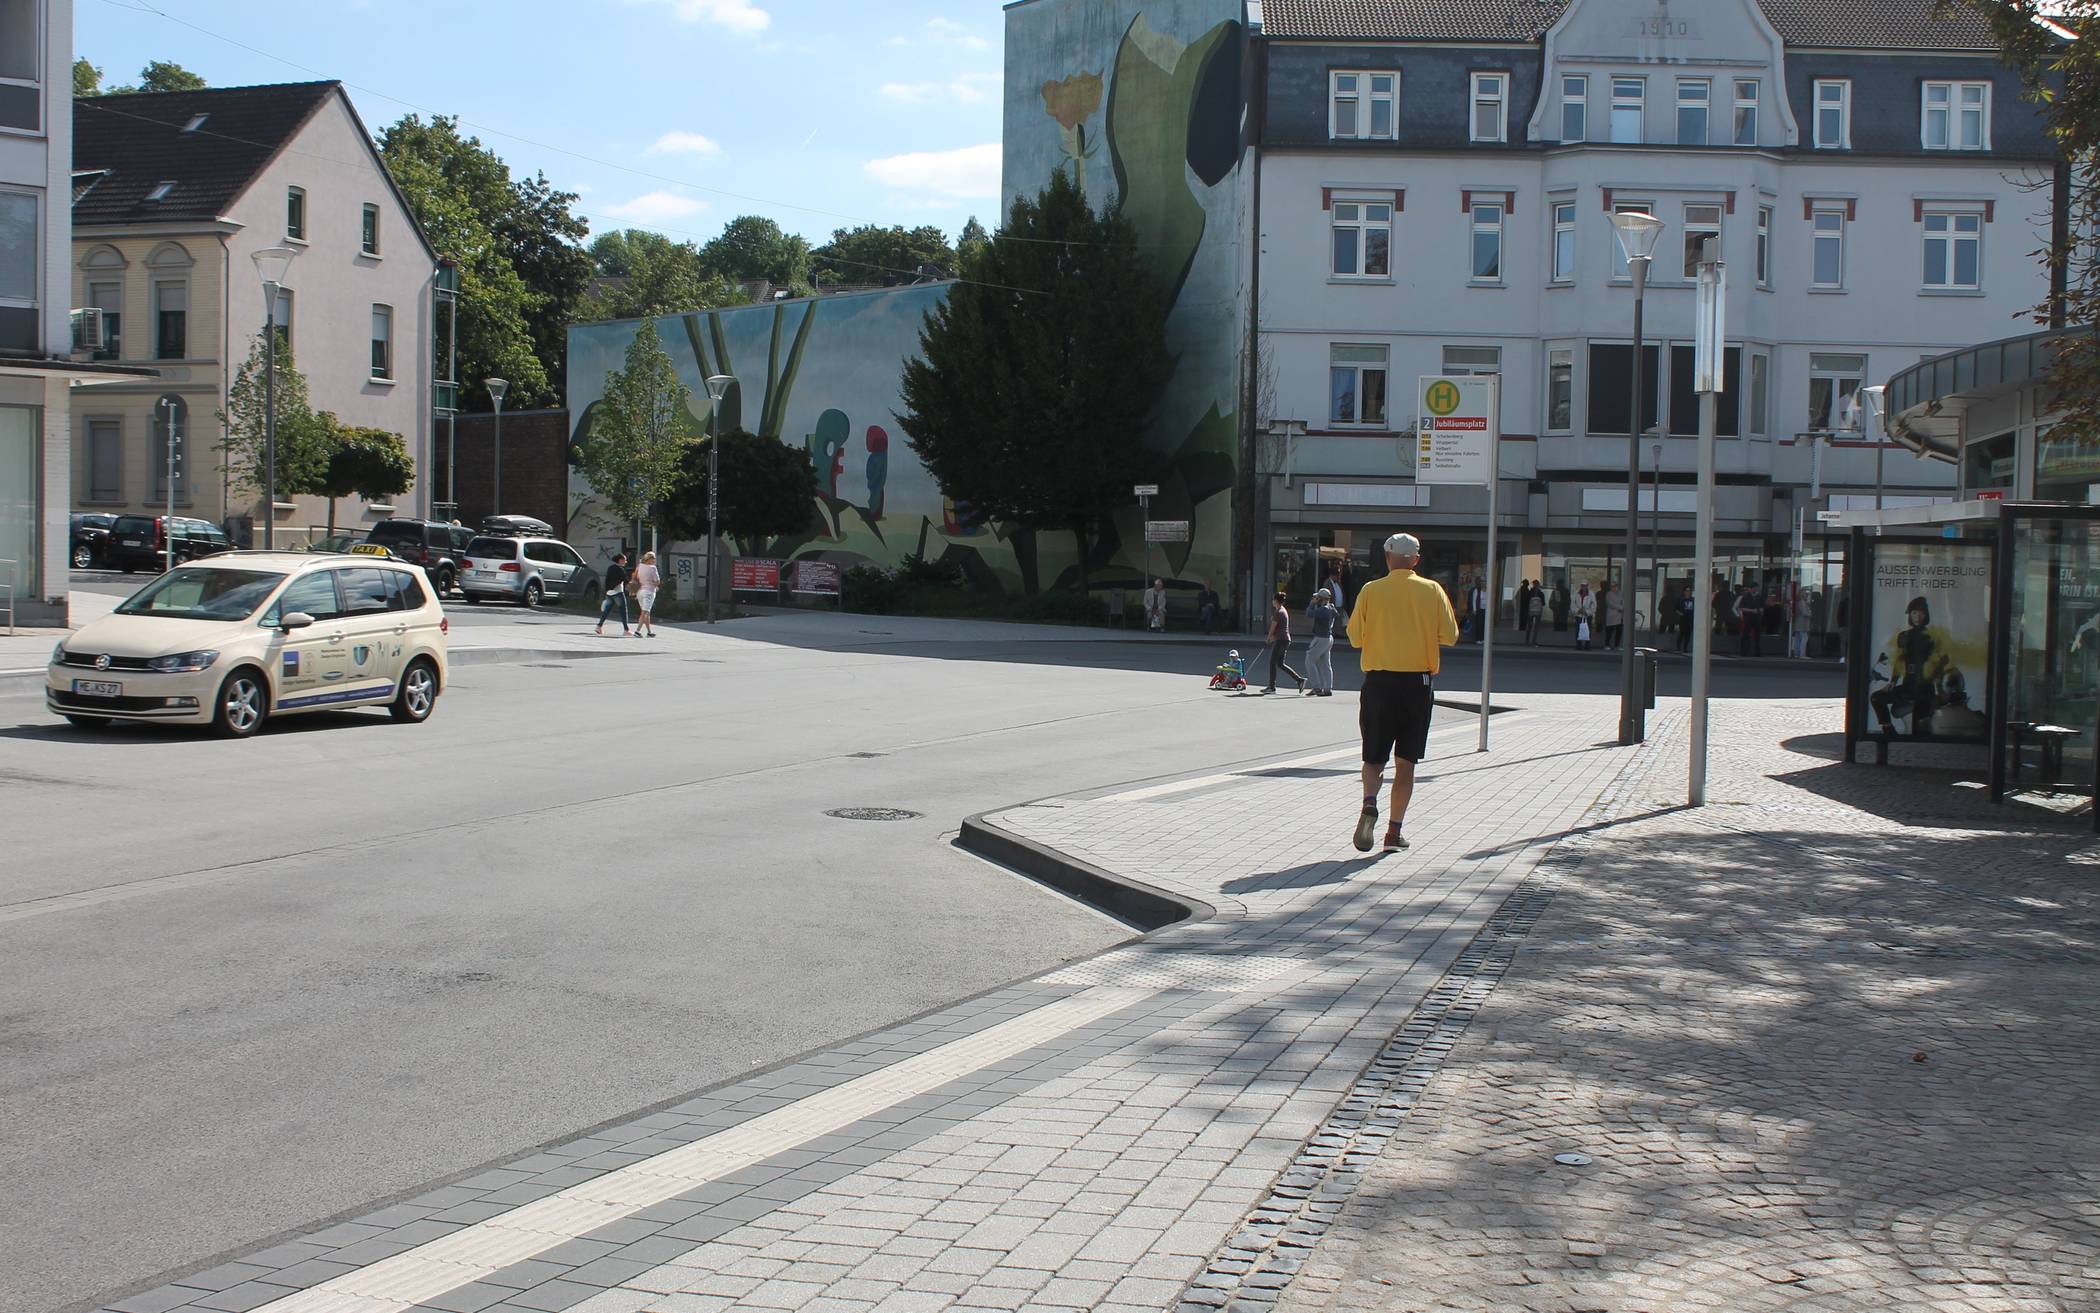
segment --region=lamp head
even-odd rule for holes
[[[289,266],[298,253],[294,247],[277,246],[257,250],[251,254],[251,259],[262,282],[267,286],[277,286],[282,285]]]
[[[1610,216],[1620,247],[1630,262],[1651,258],[1665,225],[1663,221],[1650,214],[1642,212],[1615,212]]]
[[[500,411],[510,383],[501,377],[492,377],[485,380],[485,386],[491,397],[496,408]]]
[[[711,402],[719,404],[725,395],[728,388],[735,380],[733,376],[722,374],[710,376],[704,380],[706,392]]]

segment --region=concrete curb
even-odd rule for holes
[[[955,843],[964,849],[1135,926],[1148,934],[1175,924],[1214,919],[1217,912],[1211,905],[1116,875],[1007,831],[988,818],[998,813],[983,813],[964,819]]]

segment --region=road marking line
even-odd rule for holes
[[[719,1178],[1020,1053],[1149,998],[1156,990],[1098,986],[695,1141],[663,1152],[260,1307],[268,1313],[396,1313]]]

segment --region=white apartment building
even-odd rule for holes
[[[1795,523],[1806,523],[1805,553],[1822,569],[1815,511],[1874,504],[1878,475],[1889,503],[1953,495],[1952,469],[1839,429],[1851,394],[1934,354],[2019,331],[2048,291],[2036,250],[2050,241],[2052,148],[1977,16],[1959,5],[1941,17],[1930,0],[1548,0],[1266,0],[1259,54],[1259,343],[1265,402],[1256,425],[1299,421],[1288,472],[1264,470],[1270,577],[1303,595],[1322,547],[1376,574],[1375,545],[1399,527],[1429,544],[1425,567],[1450,584],[1481,569],[1486,543],[1485,490],[1413,484],[1408,457],[1419,375],[1490,372],[1501,375],[1501,588],[1505,615],[1520,580],[1596,584],[1623,556],[1631,402],[1633,290],[1609,220],[1613,210],[1644,209],[1667,224],[1645,293],[1643,480],[1661,473],[1657,521],[1664,594],[1689,579],[1698,404],[1692,389],[1693,264],[1701,239],[1717,236],[1727,267],[1727,390],[1719,400],[1718,559],[1733,577],[1793,567]],[[1636,603],[1651,616],[1657,570],[1644,561]]]

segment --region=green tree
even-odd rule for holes
[[[103,94],[101,83],[104,71],[82,56],[75,61],[72,69],[73,85],[73,95],[77,98],[88,98]]]
[[[332,436],[332,423],[311,410],[305,378],[296,366],[290,346],[280,332],[276,352],[274,384],[276,490],[278,495],[319,494],[324,490]],[[215,412],[222,426],[223,465],[237,485],[259,494],[266,489],[266,387],[264,337],[258,331],[228,390],[225,407]]]
[[[685,450],[677,480],[657,506],[658,525],[668,538],[683,540],[704,540],[708,532],[708,445],[719,440],[720,501],[717,509],[722,532],[740,542],[743,552],[757,552],[768,538],[808,532],[814,518],[818,487],[816,473],[805,450],[790,447],[777,439],[735,429],[716,437],[706,436]]]
[[[606,375],[602,399],[594,406],[589,433],[579,453],[580,468],[619,522],[630,524],[642,520],[650,505],[662,499],[679,479],[683,455],[698,434],[687,408],[688,391],[679,379],[652,321],[643,321],[629,345],[621,368]]]
[[[207,88],[207,84],[204,78],[171,61],[152,61],[141,70],[140,83],[136,88],[127,88],[123,90],[153,93],[191,91]]]
[[[645,230],[631,229],[604,233],[591,244],[589,255],[601,279],[579,311],[579,317],[590,320],[640,318],[743,304],[749,299],[735,283],[704,272],[697,249],[690,243],[674,243],[659,234]]]
[[[379,150],[435,249],[460,261],[459,368],[465,410],[490,408],[483,380],[493,375],[509,379],[513,387],[506,406],[519,409],[559,402],[564,382],[566,327],[574,319],[591,274],[589,256],[578,244],[588,227],[568,209],[575,195],[554,190],[542,175],[514,182],[506,165],[475,138],[460,136],[456,120],[438,115],[427,121],[411,113],[380,134]]]
[[[955,246],[959,265],[967,264],[989,245],[989,235],[974,215],[969,218],[956,239]]]
[[[2100,247],[2092,236],[2100,227],[2100,172],[2093,164],[2100,156],[2100,0],[1968,0],[1989,22],[2006,63],[2019,74],[2025,95],[2039,106],[2040,117],[2060,156],[2054,187],[2064,189],[2069,203],[2065,238],[2039,252],[2051,278],[2052,295],[2035,309],[2035,321],[2051,327],[2100,323]],[[2100,439],[2100,341],[2091,330],[2057,338],[2055,357],[2046,376],[2064,410],[2051,438]]]
[[[910,281],[921,267],[933,267],[951,275],[956,265],[956,253],[939,229],[929,225],[907,230],[900,225],[886,228],[869,225],[834,231],[831,241],[812,254],[812,274],[821,281],[836,283],[893,283]]]
[[[734,281],[766,279],[778,287],[797,289],[807,288],[812,254],[806,239],[784,232],[775,220],[757,216],[740,216],[729,221],[722,232],[699,249],[704,272]]]
[[[333,413],[321,412],[316,416],[327,436],[327,457],[319,493],[328,499],[327,529],[332,536],[335,531],[337,498],[355,495],[373,502],[405,494],[413,487],[416,470],[403,436],[381,429],[340,425]]]
[[[1086,591],[1093,538],[1115,509],[1129,502],[1131,484],[1155,478],[1161,463],[1142,443],[1146,422],[1172,369],[1164,335],[1169,299],[1140,254],[1133,228],[1117,205],[1096,216],[1069,174],[1060,169],[1039,196],[1016,198],[1006,223],[940,305],[928,312],[920,337],[921,354],[904,367],[900,425],[945,494],[996,520],[1030,528],[1068,530],[1077,540],[1079,589]]]

